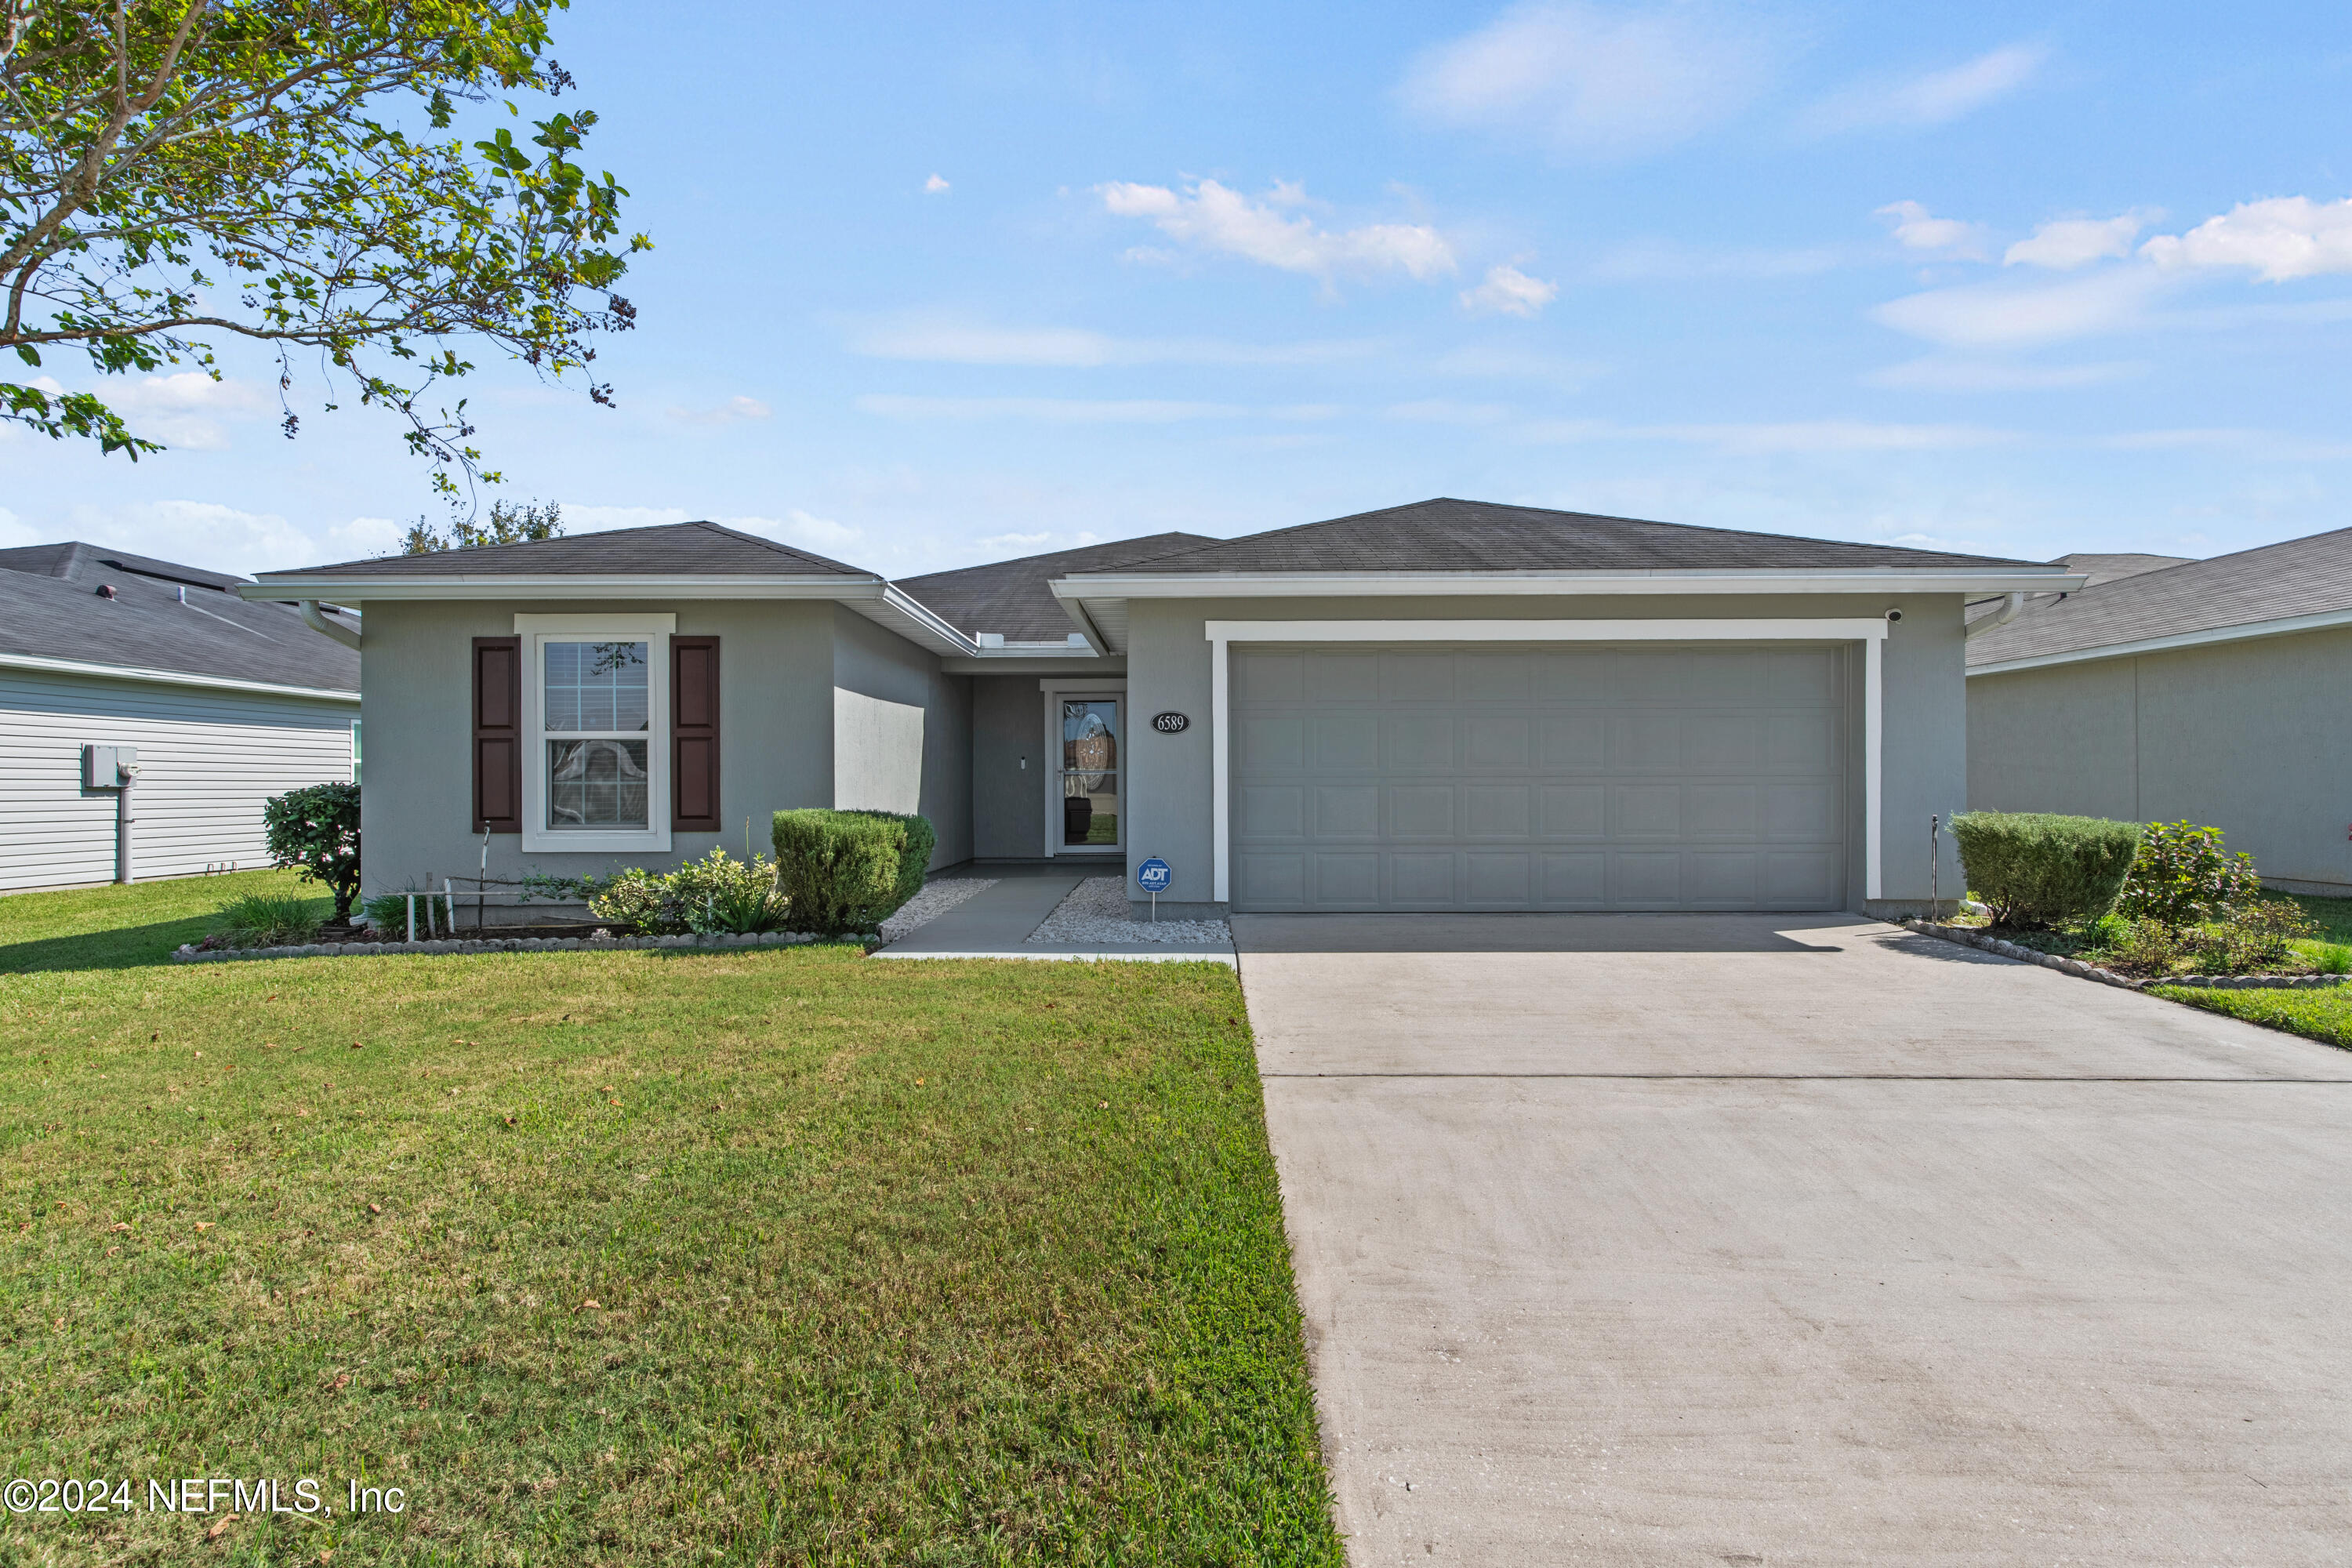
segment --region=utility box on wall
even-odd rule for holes
[[[83,747],[83,788],[110,790],[122,788],[138,771],[138,753],[135,746],[89,744]]]

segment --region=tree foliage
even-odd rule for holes
[[[275,866],[300,870],[304,880],[326,884],[335,899],[334,920],[346,921],[361,881],[361,787],[355,784],[332,783],[299,788],[268,799],[264,805],[265,844]]]
[[[572,80],[547,53],[550,0],[0,0],[0,346],[37,368],[50,351],[79,351],[105,375],[192,363],[218,378],[213,343],[234,336],[276,349],[281,395],[292,384],[297,355],[318,356],[332,408],[339,382],[404,417],[408,447],[433,464],[436,486],[455,498],[453,470],[485,481],[464,401],[436,408],[433,389],[476,368],[463,354],[485,341],[553,378],[590,367],[595,334],[630,328],[635,308],[614,290],[644,235],[621,239],[623,186],[575,161],[597,116],[582,110],[468,140],[452,131],[465,105],[520,110],[506,93],[561,93]],[[67,391],[45,375],[22,384],[0,381],[0,419],[131,455],[152,450],[97,393]],[[609,405],[612,388],[588,375],[591,398]]]
[[[402,553],[413,555],[488,545],[517,543],[562,537],[563,531],[559,502],[517,503],[502,500],[493,501],[487,521],[456,516],[446,532],[436,530],[423,516],[410,527],[403,540]]]

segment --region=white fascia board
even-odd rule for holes
[[[2073,591],[2088,581],[2083,574],[2032,571],[1948,571],[1889,569],[1847,573],[1756,571],[1736,572],[1649,571],[1631,572],[1416,572],[1170,574],[1077,574],[1048,582],[1049,589],[1067,605],[1080,598],[1241,598],[1352,596],[1461,596],[1706,594],[1992,593]]]
[[[710,575],[590,574],[535,577],[489,574],[467,574],[433,578],[344,578],[289,574],[240,585],[236,592],[247,600],[287,602],[313,597],[341,604],[375,600],[712,599],[870,599],[882,597],[888,585],[879,577]]]
[[[2160,652],[2352,626],[2352,608],[2178,634],[2128,642],[2021,658],[1971,667],[1966,672],[1969,678]]]
[[[319,689],[231,678],[14,654],[0,654],[0,667],[48,673],[108,679],[357,704],[362,700],[360,692],[339,689]]]
[[[1888,636],[1889,623],[1878,617],[1816,618],[1707,618],[1658,617],[1625,620],[1391,620],[1205,621],[1204,637],[1213,643],[1405,642],[1409,641],[1537,643],[1568,641],[1877,641]]]
[[[950,674],[1024,676],[1052,674],[1060,679],[1091,678],[1097,673],[1123,679],[1128,667],[1124,658],[1097,655],[1090,649],[1074,650],[1073,656],[1057,656],[1048,651],[1031,652],[1012,648],[1002,653],[992,649],[985,658],[943,658],[940,671]]]

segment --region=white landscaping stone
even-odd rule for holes
[[[1180,945],[1230,945],[1233,940],[1229,925],[1224,921],[1152,921],[1130,919],[1124,878],[1102,877],[1084,879],[1027,939],[1029,944],[1061,946],[1148,943]]]
[[[929,881],[880,925],[881,936],[885,942],[900,942],[923,926],[980,893],[998,884],[996,879],[954,878]]]

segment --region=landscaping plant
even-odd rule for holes
[[[2054,815],[1972,812],[1957,815],[1951,821],[1968,884],[1992,910],[1996,925],[2027,928],[2062,926],[2097,920],[2115,907],[2138,848],[2137,825],[2103,819]]]
[[[268,799],[264,805],[265,843],[275,867],[299,870],[305,880],[325,884],[334,896],[333,922],[347,922],[361,880],[361,789],[357,784],[331,783],[299,788]]]
[[[313,942],[322,922],[313,900],[295,892],[264,892],[241,895],[224,904],[215,918],[210,936],[213,945],[244,947],[298,945]]]
[[[828,935],[870,932],[921,889],[936,840],[932,826],[922,816],[814,808],[775,813],[772,830],[781,885],[791,904],[791,923],[795,929]]]
[[[2261,881],[2249,854],[2228,855],[2221,830],[2181,821],[2174,824],[2150,823],[2141,829],[2138,848],[2120,900],[2121,911],[2131,918],[2155,920],[2175,932],[2207,920],[2221,918],[2230,909],[2260,896]]]
[[[2275,969],[2289,957],[2294,942],[2315,936],[2318,927],[2294,902],[2256,898],[2236,905],[2224,920],[2206,927],[2197,946],[2200,961],[2223,973],[2258,973]]]

